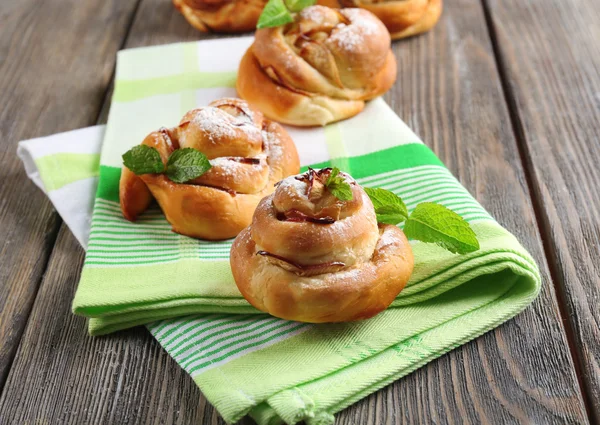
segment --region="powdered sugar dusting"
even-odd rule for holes
[[[324,6],[315,5],[304,9],[302,11],[300,14],[301,18],[313,22],[317,25],[322,25],[326,23],[326,20],[328,8]]]
[[[332,32],[329,40],[345,50],[350,52],[358,50],[361,46],[365,44],[365,40],[372,36],[376,35],[381,29],[377,21],[362,13],[361,9],[349,9],[341,11],[352,22],[348,25],[341,23],[336,26]]]
[[[245,115],[247,116],[240,116],[240,118],[243,118],[249,121],[249,122],[253,122],[255,120],[255,116],[254,111],[250,108],[248,104],[244,102],[242,102],[238,105]]]
[[[391,245],[397,243],[398,239],[398,238],[395,233],[396,232],[388,231],[384,231],[380,237],[378,244],[379,247],[383,247],[389,245]]]
[[[280,161],[283,155],[283,150],[281,145],[276,139],[279,135],[274,133],[263,130],[262,135],[265,147],[265,150],[269,159],[269,162],[274,162],[276,163]]]
[[[254,125],[250,117],[244,114],[238,116],[234,116],[216,107],[205,107],[198,111],[193,118],[193,122],[206,133],[211,141],[214,141],[223,138],[232,138],[236,136],[236,128],[241,130],[248,134],[260,131]]]
[[[239,171],[240,167],[249,166],[245,164],[241,164],[233,159],[225,157],[221,157],[210,160],[211,166],[219,169],[219,172],[225,175],[232,176],[236,177]],[[257,158],[260,162],[257,164],[250,164],[250,166],[255,167],[260,167],[264,166],[264,156],[258,156]]]
[[[220,172],[226,175],[235,175],[238,167],[235,162],[222,157],[223,158],[218,158],[210,160],[211,167],[218,167]]]
[[[206,107],[197,112],[193,119],[193,121],[196,125],[207,133],[211,141],[224,137],[235,137],[235,132],[231,125],[230,115],[217,108],[211,107]]]
[[[285,52],[286,58],[284,65],[286,69],[290,70],[297,66],[297,57],[293,55],[291,51],[290,50],[286,50]]]
[[[292,195],[296,194],[302,196],[306,197],[308,187],[305,180],[300,180],[295,177],[303,176],[303,174],[299,174],[296,176],[291,176],[286,178],[280,182],[277,188],[277,191],[282,191]]]

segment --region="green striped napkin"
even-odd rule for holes
[[[386,384],[408,373],[436,357],[502,322],[525,306],[540,287],[537,272],[507,260],[506,269],[491,267],[489,272],[435,298],[408,306],[391,309],[368,321],[342,325],[311,325],[289,322],[262,315],[204,314],[156,322],[146,325],[155,337],[191,376],[226,419],[231,422],[247,412],[262,425],[305,418],[309,424],[328,424],[333,420],[332,414]],[[86,247],[90,228],[91,212],[99,171],[99,151],[105,127],[98,126],[20,143],[18,153],[24,163],[29,176],[47,195],[79,241]],[[504,248],[514,245],[523,252],[512,240]]]
[[[355,118],[323,128],[290,131],[298,147],[303,166],[323,167],[332,164],[351,173],[362,185],[390,189],[404,198],[410,211],[421,201],[440,202],[463,216],[472,225],[480,241],[482,250],[463,256],[454,255],[434,245],[412,242],[416,263],[412,279],[390,309],[372,319],[356,323],[313,325],[286,321],[259,314],[238,294],[227,263],[230,242],[203,242],[172,233],[158,208],[149,211],[135,224],[122,219],[117,201],[122,152],[139,143],[154,128],[175,123],[187,110],[220,97],[234,95],[235,68],[242,53],[251,42],[250,37],[137,49],[119,53],[114,96],[101,154],[98,186],[86,259],[73,307],[75,312],[90,317],[90,332],[97,335],[144,323],[163,346],[191,376],[228,422],[235,422],[248,413],[260,424],[294,423],[305,419],[309,425],[332,424],[334,413],[457,346],[489,330],[517,314],[535,298],[541,286],[537,265],[516,239],[491,218],[432,153],[380,99],[369,103],[365,111]],[[73,182],[59,189],[67,191]]]

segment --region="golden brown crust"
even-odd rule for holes
[[[153,199],[152,195],[146,185],[141,178],[137,176],[127,168],[123,168],[121,176],[119,188],[121,209],[124,216],[127,220],[134,221],[136,217],[148,208]]]
[[[212,168],[200,177],[184,184],[172,182],[165,174],[145,174],[138,177],[125,167],[121,175],[120,188],[121,209],[128,220],[134,221],[138,215],[146,209],[152,198],[156,199],[175,232],[196,238],[216,240],[234,237],[251,222],[252,215],[259,201],[274,190],[274,184],[283,178],[299,171],[299,158],[293,142],[285,130],[278,124],[264,119],[261,113],[249,107],[247,103],[239,99],[222,99],[211,103],[208,107],[192,110],[185,115],[177,127],[170,129],[162,129],[147,136],[143,143],[156,148],[165,164],[173,151],[180,148],[194,148],[202,152],[210,159]]]
[[[394,83],[396,76],[396,62],[390,47],[390,36],[383,24],[370,12],[359,9],[332,9],[321,6],[312,6],[297,14],[294,22],[285,26],[257,30],[254,42],[241,61],[237,82],[238,93],[272,119],[293,125],[304,126],[322,125],[354,116],[362,110],[365,102],[386,92]]]
[[[267,1],[268,0],[173,0],[173,3],[191,25],[202,32],[246,32],[254,30],[259,17]]]
[[[394,225],[377,226],[373,207],[368,197],[358,185],[353,184],[353,200],[348,203],[317,194],[313,197],[306,195],[308,186],[299,181],[292,181],[296,177],[289,177],[280,184],[275,193],[262,200],[255,212],[252,224],[238,235],[231,249],[231,266],[235,281],[242,295],[256,308],[284,319],[318,323],[350,321],[371,317],[387,308],[406,284],[412,272],[414,262],[411,247],[402,231]],[[310,221],[320,216],[321,209],[327,209],[328,214],[336,210],[338,219],[328,223]],[[305,211],[299,215],[290,215],[290,211],[299,209]]]
[[[266,75],[258,63],[250,48],[243,57],[240,66],[237,82],[237,90],[240,95],[249,101],[267,116],[282,123],[301,126],[322,125],[356,115],[364,109],[364,100],[350,100],[334,99],[321,96],[314,96],[310,97],[287,89],[277,84]]]
[[[392,39],[399,39],[425,32],[432,28],[439,20],[442,10],[442,4],[443,0],[386,0],[382,1],[364,0],[340,0],[341,4],[346,7],[359,7],[370,11],[378,17],[385,24],[389,31]]]

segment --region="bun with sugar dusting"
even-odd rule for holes
[[[333,9],[322,6],[311,6],[296,14],[292,23],[282,26],[257,30],[254,42],[242,59],[238,73],[237,88],[239,95],[264,113],[269,118],[285,123],[300,126],[322,125],[354,116],[364,109],[365,102],[386,92],[394,83],[396,76],[396,62],[390,47],[390,34],[380,20],[370,12],[362,9]]]
[[[357,7],[365,9],[373,13],[385,24],[391,35],[392,40],[404,38],[425,32],[431,29],[439,20],[442,10],[442,6],[443,0],[339,0],[340,6],[345,7]]]
[[[352,199],[344,202],[334,196],[325,185],[331,169],[324,169],[286,178],[278,185],[274,193],[262,200],[256,210],[251,224],[238,235],[231,248],[231,267],[236,284],[245,298],[258,309],[284,319],[308,322],[341,322],[369,318],[387,308],[407,283],[413,268],[412,250],[402,230],[392,225],[378,225],[373,205],[364,190],[348,174],[340,174],[351,187]]]
[[[202,32],[246,32],[255,30],[258,19],[267,1],[268,0],[173,0],[173,3],[191,25]]]
[[[240,99],[225,98],[212,102],[209,106],[192,110],[185,114],[178,126],[170,129],[163,128],[148,135],[141,144],[156,148],[165,166],[172,153],[181,148],[193,148],[201,152],[210,160],[211,168],[200,176],[185,183],[177,183],[171,180],[163,173],[137,175],[127,168],[123,168],[120,183],[120,201],[122,213],[126,219],[133,221],[156,199],[174,231],[181,234],[202,239],[216,240],[234,237],[244,228],[250,224],[255,208],[262,198],[273,192],[275,183],[285,177],[299,172],[299,158],[293,142],[283,127],[264,118],[262,114]]]

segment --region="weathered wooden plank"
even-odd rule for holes
[[[109,336],[94,338],[88,336],[85,319],[70,314],[71,305],[85,254],[63,223],[24,336],[0,402],[0,423],[129,424],[224,424],[214,409],[205,400],[191,379],[160,346],[145,329],[141,327]],[[191,40],[202,37],[186,23],[168,1],[142,2],[130,32],[127,47]],[[99,122],[106,122],[108,107],[107,101],[100,112]],[[114,54],[109,59],[114,64]]]
[[[42,419],[67,423],[223,423],[190,380],[145,332],[139,329],[101,338],[86,337],[84,321],[70,315],[69,308],[83,255],[71,236],[62,229],[3,397],[0,401],[0,412],[4,417],[24,422]],[[477,0],[458,0],[447,5],[442,21],[432,34],[394,44],[400,67],[399,82],[386,98],[402,118],[424,138],[479,200],[506,226],[522,239],[540,262],[547,283],[548,275],[522,169],[498,77],[481,7]],[[533,307],[514,320],[477,340],[458,349],[342,412],[337,422],[344,424],[371,423],[585,423],[586,419],[551,285],[547,285]],[[166,3],[158,0],[145,0],[141,5],[127,44],[131,46],[155,44],[199,38]]]
[[[145,329],[140,327],[111,336],[94,338],[88,336],[85,319],[69,313],[72,299],[78,281],[84,253],[66,227],[62,226],[49,264],[49,268],[38,293],[26,331],[9,375],[0,405],[0,423],[13,424],[58,424],[201,424],[218,423],[215,409],[206,408],[206,403],[192,380],[167,354]]]
[[[27,0],[16,2],[0,2],[0,113],[0,228],[2,232],[0,239],[0,385],[1,389],[23,331],[61,221],[49,203],[36,187],[28,182],[22,164],[16,157],[16,143],[20,140],[67,130],[92,124],[96,120],[114,64],[114,54],[121,44],[137,1],[80,1],[42,2]]]
[[[576,351],[591,415],[600,424],[600,289],[600,173],[598,165],[600,157],[600,6],[596,0],[533,0],[526,2],[511,0],[486,0],[516,129],[528,167],[539,209],[539,218],[547,240],[547,249],[555,281],[565,302],[567,327],[572,333],[572,346]]]

